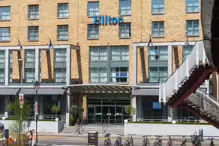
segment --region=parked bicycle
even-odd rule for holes
[[[108,133],[106,134],[105,134],[104,138],[105,136],[104,145],[105,146],[111,146],[110,134]]]
[[[134,134],[130,134],[129,133],[130,137],[126,138],[126,140],[124,144],[124,146],[134,146],[134,142],[133,137]]]
[[[118,135],[116,140],[114,146],[123,146],[122,142],[122,138],[120,137],[123,135],[117,134]]]
[[[200,136],[196,134],[196,131],[195,134],[191,135],[191,138],[192,146],[201,146],[201,141],[199,137]]]
[[[153,146],[162,146],[162,141],[161,136],[156,136],[156,139],[154,143],[153,142]]]
[[[188,142],[187,138],[184,136],[183,135],[183,140],[180,146],[187,146],[187,142]]]
[[[215,146],[213,139],[212,137],[210,140],[210,146]]]
[[[143,139],[142,146],[150,146],[150,143],[147,137],[148,136],[143,136]]]
[[[167,146],[173,146],[172,137],[171,139],[170,135],[167,143]]]

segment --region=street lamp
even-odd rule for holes
[[[36,128],[36,145],[38,142],[38,134],[37,129],[38,115],[38,94],[37,93],[40,87],[40,83],[36,80],[34,83],[34,88],[36,92],[35,101],[35,114]]]
[[[20,76],[21,74],[20,79],[21,88],[19,97],[19,99],[21,94],[22,96],[23,82],[23,62],[22,58],[19,58],[18,60],[21,66],[20,65],[21,69],[20,72],[21,73]],[[21,140],[20,138],[20,134],[22,121],[22,108],[23,108],[20,104],[20,117],[19,130],[19,145]]]

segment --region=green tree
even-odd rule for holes
[[[136,108],[134,108],[130,105],[129,105],[125,107],[125,112],[130,115],[130,119],[136,112]]]
[[[26,139],[27,138],[23,135],[20,134],[24,131],[24,130],[26,127],[26,123],[28,119],[28,116],[31,112],[31,108],[29,102],[25,100],[24,103],[23,108],[20,108],[20,104],[19,97],[16,97],[14,102],[10,102],[8,105],[9,112],[12,113],[13,113],[14,116],[13,119],[14,120],[11,126],[10,127],[10,132],[17,137],[19,145],[20,143],[21,145],[21,141],[25,141]]]
[[[52,109],[52,112],[56,114],[56,119],[57,117],[57,113],[61,111],[61,107],[58,105],[55,104],[53,105],[51,111]]]

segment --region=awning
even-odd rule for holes
[[[18,93],[19,89],[20,88],[0,88],[0,95],[16,95]]]
[[[37,93],[40,95],[63,95],[63,94],[65,91],[63,89],[59,88],[40,88]],[[35,95],[36,93],[35,89],[31,88],[27,89],[29,88],[24,88],[23,90],[22,88],[22,93],[26,95]]]
[[[70,88],[70,91],[73,93],[114,93],[127,94],[131,94],[132,90],[132,87],[131,86],[123,85],[110,85],[106,84],[100,85],[89,84],[85,85],[87,84],[79,84],[75,85],[72,85],[64,87],[62,88]]]
[[[147,89],[143,88],[142,89],[138,89],[133,91],[132,94],[132,96],[159,96],[159,88],[145,88]]]

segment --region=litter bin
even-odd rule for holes
[[[98,146],[98,132],[94,131],[95,132],[89,132],[88,135],[88,146],[90,145],[97,146]]]

